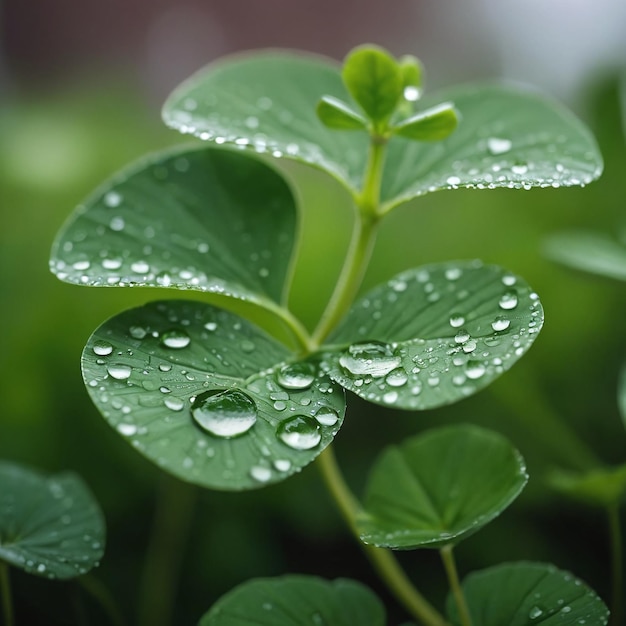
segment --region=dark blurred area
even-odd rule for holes
[[[164,294],[146,290],[84,289],[60,283],[47,270],[53,236],[74,207],[101,181],[142,154],[182,140],[159,122],[159,106],[169,91],[199,67],[222,55],[262,47],[298,48],[341,59],[353,45],[374,41],[397,54],[412,53],[424,59],[430,87],[476,78],[501,77],[534,82],[569,102],[596,134],[606,163],[603,179],[583,189],[435,193],[399,209],[383,228],[364,289],[406,268],[430,262],[475,257],[505,266],[524,277],[540,293],[547,323],[531,353],[489,389],[452,407],[416,414],[377,408],[353,398],[336,446],[337,456],[357,494],[380,447],[438,424],[472,421],[508,435],[526,458],[532,479],[525,493],[504,515],[457,550],[462,573],[511,559],[550,561],[575,573],[608,598],[609,548],[602,514],[570,503],[548,489],[543,478],[551,467],[578,468],[576,444],[542,430],[542,423],[556,420],[608,465],[624,462],[626,437],[616,404],[617,373],[625,359],[626,288],[621,284],[568,271],[542,257],[542,242],[548,234],[575,227],[615,233],[626,224],[626,151],[622,78],[626,64],[623,36],[626,13],[622,2],[565,2],[517,25],[527,37],[506,37],[513,27],[500,19],[501,9],[486,0],[429,2],[243,1],[112,0],[108,2],[5,0],[0,10],[0,457],[54,472],[69,469],[85,478],[105,511],[108,528],[107,552],[95,574],[117,598],[129,624],[134,623],[144,559],[163,492],[179,492],[191,510],[185,545],[175,546],[181,560],[173,624],[194,624],[220,595],[248,578],[293,572],[359,579],[378,591],[387,604],[390,625],[408,619],[375,577],[342,523],[313,466],[283,484],[252,493],[188,492],[131,449],[99,416],[83,387],[79,364],[81,350],[89,335],[106,317]],[[309,324],[313,323],[338,268],[350,223],[349,199],[340,187],[318,172],[288,162],[280,167],[302,190],[306,227],[291,306]],[[18,624],[73,624],[77,595],[92,625],[109,623],[99,606],[73,583],[54,583],[13,572]],[[441,605],[445,579],[435,552],[423,551],[399,555],[415,581]],[[585,29],[592,6],[599,12],[593,28]],[[579,48],[586,52],[585,64],[574,51]],[[602,41],[594,54],[590,41]]]

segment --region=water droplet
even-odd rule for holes
[[[456,343],[463,343],[469,340],[470,338],[470,334],[465,330],[461,330],[455,335],[455,339],[454,337]]]
[[[264,483],[270,480],[272,473],[270,468],[262,466],[253,466],[250,470],[250,476],[256,481]]]
[[[315,419],[323,426],[331,426],[335,425],[339,421],[339,417],[336,411],[329,407],[322,407],[317,411],[315,415]]]
[[[315,368],[313,364],[308,362],[299,362],[282,366],[276,376],[278,383],[285,389],[301,390],[309,388],[315,379]]]
[[[137,432],[137,427],[134,425],[125,423],[120,423],[116,427],[119,433],[125,436],[134,436]]]
[[[518,304],[518,299],[517,294],[513,289],[504,293],[500,299],[498,304],[501,309],[508,310],[514,309]]]
[[[192,416],[196,423],[207,432],[217,437],[230,438],[244,434],[253,427],[257,419],[257,406],[251,397],[239,390],[211,390],[198,395],[193,402],[191,410]]]
[[[204,326],[205,329],[210,331],[212,332],[216,330],[217,328],[217,324],[214,322],[207,322]]]
[[[161,337],[161,343],[168,348],[177,349],[185,348],[190,344],[191,340],[189,336],[185,331],[178,329],[173,329],[165,332]]]
[[[469,379],[474,380],[478,379],[484,375],[486,371],[485,366],[481,363],[477,361],[473,361],[469,360],[465,370],[465,374]]]
[[[274,467],[279,471],[284,472],[288,471],[291,467],[291,463],[289,460],[283,459],[278,459],[273,462]]]
[[[457,328],[461,326],[465,323],[465,318],[461,315],[457,314],[453,314],[449,319],[449,323],[453,328]]]
[[[498,316],[492,323],[491,325],[494,331],[499,332],[503,331],[509,328],[510,324],[510,320],[502,316]]]
[[[123,218],[121,216],[117,216],[112,218],[109,224],[109,227],[114,231],[118,231],[118,232],[123,230],[125,226],[125,222]]]
[[[465,343],[462,348],[464,353],[470,353],[474,351],[476,349],[477,345],[475,341],[474,340],[470,340]]]
[[[460,278],[462,274],[462,269],[460,268],[449,268],[445,270],[445,275],[446,279],[452,281],[456,280]]]
[[[290,447],[297,450],[308,450],[316,447],[321,442],[321,435],[319,431],[319,424],[314,418],[304,415],[296,415],[281,423],[278,428],[277,434],[281,441]]]
[[[89,269],[90,265],[90,261],[88,260],[82,260],[74,262],[72,266],[74,270],[83,271]]]
[[[129,378],[131,374],[132,370],[130,366],[125,365],[121,364],[110,364],[107,368],[108,374],[113,378],[117,380],[125,380]]]
[[[367,343],[351,345],[346,352],[342,354],[339,360],[341,366],[354,376],[369,376],[376,378],[385,376],[398,367],[401,363],[401,358],[393,353],[388,345],[380,342],[369,342]]]
[[[528,165],[524,164],[519,163],[521,164],[516,164],[511,167],[511,171],[515,174],[521,175],[526,174],[528,170]]]
[[[131,264],[131,270],[136,273],[141,274],[147,274],[150,270],[150,265],[146,261],[142,260],[138,260]]]
[[[110,355],[113,351],[113,346],[109,343],[105,341],[101,340],[97,340],[93,345],[93,351],[96,355],[101,356],[106,356]]]
[[[389,391],[383,395],[383,401],[388,404],[392,404],[396,402],[398,398],[398,393],[395,391]]]
[[[255,349],[255,345],[252,341],[248,340],[244,340],[240,343],[240,347],[243,352],[250,353],[254,351]]]
[[[123,199],[123,197],[118,192],[112,191],[107,192],[104,197],[104,202],[106,206],[110,208],[114,208],[120,205]]]
[[[408,380],[408,376],[405,370],[401,368],[397,368],[388,374],[385,380],[387,384],[393,387],[399,387],[404,385]]]
[[[181,411],[184,407],[184,402],[182,399],[174,397],[169,397],[164,400],[164,405],[169,409],[176,412]]]
[[[461,183],[461,179],[459,177],[455,176],[449,176],[446,181],[447,183],[448,184],[452,186],[456,186],[460,184]]]
[[[421,90],[418,87],[409,85],[404,88],[403,93],[404,99],[410,102],[414,102],[418,100],[421,94]]]
[[[536,606],[535,606],[533,607],[532,607],[529,614],[529,618],[532,619],[536,619],[542,616],[543,615],[543,611],[540,607]]]
[[[510,150],[512,146],[512,142],[507,139],[495,137],[487,139],[487,147],[489,151],[492,155],[498,155],[506,153]]]

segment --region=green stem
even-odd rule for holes
[[[375,216],[379,214],[380,194],[385,154],[387,139],[374,134],[371,138],[362,192],[355,199],[356,203],[361,212],[366,215]]]
[[[619,504],[615,503],[607,508],[609,525],[612,568],[612,592],[611,623],[615,626],[623,624],[623,561],[622,544],[621,523],[619,511]]]
[[[279,306],[274,306],[272,302],[272,305],[266,308],[273,313],[283,321],[289,329],[300,347],[301,350],[305,355],[314,352],[315,346],[309,334],[303,324],[286,308]]]
[[[139,608],[138,625],[143,626],[166,626],[171,623],[181,565],[195,504],[197,489],[190,485],[163,475],[157,499],[157,508],[144,566],[143,577],[139,597]]]
[[[382,579],[399,602],[409,611],[412,616],[427,626],[446,626],[446,622],[441,614],[421,595],[408,578],[390,551],[360,543],[366,555]],[[316,462],[321,472],[326,485],[353,534],[358,538],[358,532],[356,520],[360,506],[347,485],[339,468],[331,446],[328,446],[318,458]]]
[[[447,545],[440,549],[440,553],[457,608],[460,620],[462,626],[472,626],[472,621],[468,607],[460,583],[453,551],[453,545]]]
[[[2,601],[5,626],[14,626],[15,623],[11,588],[9,572],[9,566],[7,563],[0,561],[0,598]]]
[[[83,589],[85,593],[89,594],[102,609],[108,618],[110,623],[114,626],[125,626],[125,621],[111,593],[101,581],[92,574],[87,574],[76,579],[76,583]]]

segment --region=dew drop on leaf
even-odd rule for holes
[[[449,319],[449,323],[453,328],[457,328],[462,326],[465,322],[465,318],[461,315],[457,314],[453,314]]]
[[[511,310],[515,308],[518,304],[518,299],[517,294],[514,290],[510,290],[503,294],[499,301],[499,308],[506,310]]]
[[[317,411],[315,415],[315,419],[323,426],[333,426],[338,422],[339,418],[337,412],[331,408],[327,407],[322,407]]]
[[[106,356],[110,355],[113,351],[113,346],[109,343],[102,340],[97,340],[93,345],[93,351],[96,355],[101,356]]]
[[[297,415],[279,424],[277,435],[281,441],[291,448],[298,450],[308,450],[316,447],[321,442],[321,435],[318,422],[312,417],[304,415]]]
[[[398,367],[401,363],[401,358],[393,353],[390,347],[386,344],[378,342],[369,342],[360,344],[353,344],[340,357],[339,362],[344,369],[350,374],[357,376],[370,376],[374,378],[379,378],[385,376]]]
[[[388,374],[385,380],[387,384],[393,387],[400,387],[404,385],[408,380],[408,376],[405,370],[401,368],[397,368]]]
[[[487,140],[487,147],[489,152],[493,155],[499,155],[504,154],[510,151],[512,147],[512,142],[507,139],[495,137],[492,137]]]
[[[184,407],[184,402],[182,399],[174,397],[169,397],[164,400],[164,405],[169,409],[176,412],[181,411]]]
[[[231,438],[244,434],[253,427],[257,419],[257,410],[255,402],[244,392],[237,390],[211,390],[198,395],[193,402],[191,412],[194,421],[204,430],[210,434],[223,438]]]
[[[120,364],[110,364],[107,368],[108,375],[117,380],[125,380],[129,378],[132,372],[131,367],[126,365]]]
[[[475,380],[481,377],[485,374],[486,370],[485,366],[481,363],[477,361],[473,361],[469,360],[467,364],[465,371],[465,375],[471,380]]]
[[[163,333],[161,337],[161,343],[168,348],[177,349],[185,348],[189,345],[191,340],[189,336],[185,331],[178,329],[173,329]]]
[[[494,331],[499,332],[503,331],[509,328],[510,324],[510,320],[502,316],[498,316],[492,323],[491,325]]]
[[[250,476],[255,480],[259,482],[264,483],[270,480],[272,474],[271,470],[267,467],[261,466],[253,466],[250,470]]]
[[[304,362],[300,362],[286,365],[280,368],[277,374],[277,381],[284,389],[301,390],[309,388],[312,384],[315,378],[315,368],[312,363]]]

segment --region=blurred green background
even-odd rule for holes
[[[459,63],[473,76],[506,73],[506,63],[487,54],[485,42],[465,55],[458,42],[442,56],[433,35],[417,38],[426,28],[423,22],[401,23],[409,3],[400,3],[381,32],[382,8],[364,3],[364,22],[357,27],[353,17],[360,5],[347,2],[330,32],[309,33],[305,22],[333,9],[330,2],[288,10],[283,2],[270,3],[262,17],[268,25],[263,38],[252,29],[255,8],[240,32],[224,3],[210,3],[215,32],[227,33],[217,44],[214,36],[186,56],[174,47],[184,29],[160,2],[160,27],[149,35],[167,43],[155,58],[176,59],[156,73],[153,66],[136,62],[135,39],[147,36],[141,28],[141,2],[129,4],[129,23],[120,24],[119,41],[100,42],[76,17],[83,38],[66,38],[62,55],[55,24],[69,25],[35,7],[33,34],[26,31],[25,5],[4,3],[4,54],[0,59],[0,299],[0,457],[51,471],[74,470],[87,481],[105,511],[109,541],[101,567],[94,573],[116,597],[129,624],[135,623],[137,596],[141,593],[144,563],[156,519],[164,541],[152,558],[163,558],[169,548],[181,562],[170,561],[161,584],[176,585],[174,624],[192,624],[222,593],[248,578],[293,572],[358,578],[376,589],[387,602],[391,624],[407,617],[385,592],[343,526],[313,466],[283,484],[252,493],[236,494],[197,491],[168,478],[133,451],[100,417],[88,398],[80,376],[79,357],[87,337],[104,319],[122,310],[169,294],[139,289],[86,289],[60,283],[48,271],[48,255],[54,235],[73,208],[103,179],[142,154],[182,140],[159,122],[160,99],[195,67],[224,52],[256,46],[298,46],[341,57],[351,46],[370,39],[400,53],[415,53],[443,69],[434,85],[460,78]],[[626,150],[619,73],[601,58],[592,74],[581,72],[560,92],[594,130],[606,163],[603,179],[583,189],[460,191],[435,193],[398,209],[383,227],[364,289],[404,269],[433,261],[474,258],[502,265],[523,276],[542,297],[547,322],[533,349],[515,368],[487,390],[450,408],[413,414],[370,406],[352,397],[345,424],[335,443],[339,460],[357,494],[364,484],[367,469],[382,446],[437,424],[472,421],[508,435],[526,458],[532,479],[525,493],[502,517],[458,549],[461,572],[513,559],[550,561],[579,575],[608,600],[608,546],[603,515],[568,502],[545,486],[544,476],[552,467],[580,468],[589,450],[607,464],[624,462],[626,435],[616,405],[616,377],[626,354],[626,290],[622,284],[567,271],[544,258],[541,247],[547,235],[576,226],[614,234],[626,227]],[[351,213],[346,193],[326,176],[298,164],[278,164],[302,192],[304,229],[291,305],[295,313],[312,326],[331,289],[349,233]],[[36,579],[14,572],[18,624],[75,624],[76,585]],[[435,552],[402,553],[400,557],[413,577],[439,602],[444,596],[444,577]],[[444,11],[417,13],[439,29],[439,38],[452,41],[456,2]],[[109,623],[101,609],[87,597],[84,607],[90,624]],[[168,527],[188,519],[182,542]],[[471,29],[462,41],[473,41]]]

